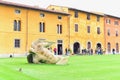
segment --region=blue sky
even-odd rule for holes
[[[30,5],[34,6],[38,6],[44,8],[45,8],[51,4],[51,5],[55,5],[66,6],[76,8],[78,9],[90,11],[101,12],[112,15],[120,17],[120,0],[3,0],[5,1],[9,1],[19,3]]]

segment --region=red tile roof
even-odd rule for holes
[[[70,15],[68,13],[56,11],[50,10],[43,8],[41,8],[33,6],[23,4],[11,2],[5,1],[0,0],[0,5],[2,5],[13,6],[17,7],[30,9],[43,11],[53,13],[66,15]]]

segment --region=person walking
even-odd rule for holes
[[[115,54],[115,49],[112,49],[112,53]]]
[[[66,47],[65,52],[65,54],[68,55],[68,49]]]
[[[99,46],[97,50],[98,55],[101,55],[101,48]]]
[[[58,54],[57,53],[57,49],[55,48],[52,50],[54,51],[54,55]]]

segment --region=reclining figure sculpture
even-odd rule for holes
[[[52,44],[48,44],[50,43],[45,41],[39,40],[36,41],[34,41],[31,45],[30,52],[29,50],[29,55],[27,57],[28,63],[36,63],[36,64],[40,63],[53,64],[64,65],[68,63],[68,55],[67,57],[59,55],[54,55],[54,53],[53,53],[45,47]]]

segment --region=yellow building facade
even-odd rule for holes
[[[96,49],[96,48],[100,47],[104,50],[105,50],[104,47],[105,44],[104,41],[105,43],[104,38],[104,16],[101,14],[94,13],[90,12],[77,9],[73,8],[69,8],[62,6],[51,5],[47,7],[49,8],[48,9],[54,10],[57,11],[66,12],[70,14],[69,19],[69,25],[67,26],[70,26],[69,35],[70,35],[69,38],[70,42],[69,40],[70,48],[71,48],[73,53],[77,54],[78,53],[82,53],[85,49],[89,51],[90,50],[92,49],[93,54],[94,52]]]
[[[52,50],[55,48],[59,49],[57,50],[58,54],[63,54],[66,47],[68,47],[69,41],[69,35],[68,30],[69,28],[68,24],[69,20],[68,20],[69,18],[67,13],[55,11],[44,9],[36,7],[29,6],[18,4],[8,2],[0,1],[0,21],[0,53],[3,54],[23,54],[28,52],[32,42],[38,39],[41,39],[54,42],[56,43],[51,46]],[[62,49],[62,53],[61,51]]]
[[[74,55],[75,54],[84,53],[85,50],[95,53],[95,50],[99,47],[105,50],[104,45],[105,45],[104,28],[104,16],[101,14],[85,11],[73,8],[67,8],[69,7],[51,5],[46,9],[36,7],[25,5],[8,2],[2,1],[0,1],[0,10],[1,8],[0,14],[1,18],[0,16],[0,45],[1,43],[0,49],[0,53],[10,54],[23,54],[28,52],[32,42],[38,39],[40,39],[48,41],[55,42],[56,43],[52,45],[51,50],[53,51],[55,47],[57,50],[57,54],[60,55],[65,54],[65,49],[70,49]]]
[[[0,10],[1,8],[0,14],[1,18],[0,16],[0,28],[1,26],[0,33],[0,37],[1,35],[0,40],[0,45],[1,43],[0,49],[0,53],[17,53],[15,52],[20,53],[25,52],[25,48],[26,44],[25,45],[26,41],[26,34],[25,36],[26,32],[26,14],[23,13],[26,13],[26,10],[22,8],[21,9],[17,7],[12,6],[8,6],[1,4],[0,5]],[[21,27],[21,31],[14,31],[14,20],[18,21],[18,20],[22,21]],[[14,44],[15,42],[15,38],[17,42],[18,38],[19,40],[20,38],[21,42],[25,42],[24,43],[20,43],[20,48],[15,48]],[[19,9],[23,12],[20,14],[16,14],[15,11],[16,9]]]
[[[47,41],[54,42],[50,49],[51,49],[52,53],[55,47],[57,50],[57,54],[59,55],[66,54],[66,50],[70,49],[72,54],[82,54],[87,53],[94,54],[98,48],[100,48],[108,53],[111,53],[112,48],[116,49],[116,53],[119,53],[119,38],[118,36],[119,32],[118,28],[119,24],[119,17],[116,17],[111,15],[107,15],[99,13],[91,12],[68,7],[52,5],[48,6],[47,9],[39,8],[40,7],[31,6],[20,4],[18,4],[10,2],[0,1],[0,54],[27,54],[29,51],[32,42],[38,39],[46,40]],[[111,33],[115,34],[111,36],[109,34],[111,30]],[[112,24],[109,23],[111,22]]]

